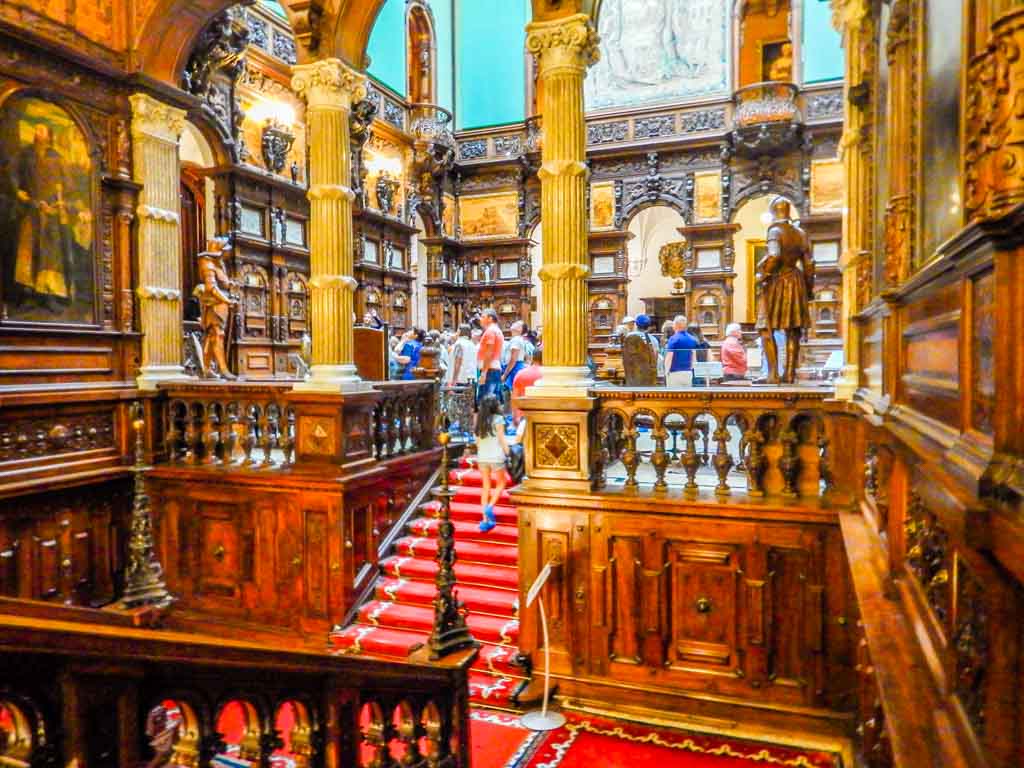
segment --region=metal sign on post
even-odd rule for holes
[[[545,662],[544,679],[544,689],[542,709],[529,712],[521,716],[521,723],[524,727],[537,731],[546,731],[555,729],[562,726],[566,721],[565,717],[559,713],[548,711],[550,691],[550,653],[548,628],[543,599],[539,594],[550,577],[554,565],[561,565],[553,561],[549,561],[542,569],[529,589],[526,599],[526,607],[530,607],[536,599],[538,603],[543,638]]]

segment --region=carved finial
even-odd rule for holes
[[[162,567],[156,557],[150,510],[150,502],[145,485],[145,474],[148,469],[145,459],[144,440],[145,423],[143,405],[137,402],[132,407],[132,427],[135,432],[134,483],[134,493],[128,550],[128,561],[125,574],[125,587],[120,606],[129,609],[144,606],[163,608],[170,606],[174,599],[168,591],[162,578]]]

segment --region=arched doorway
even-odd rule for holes
[[[627,229],[634,236],[627,242],[627,271],[629,279],[627,294],[627,313],[635,317],[638,313],[653,312],[653,305],[650,301],[645,304],[644,299],[661,299],[668,300],[673,298],[674,281],[662,273],[659,257],[660,249],[669,242],[679,242],[682,238],[677,229],[686,225],[686,221],[676,209],[663,203],[640,209],[628,222]],[[682,312],[682,296],[679,300],[678,311]],[[670,318],[658,316],[660,321]]]

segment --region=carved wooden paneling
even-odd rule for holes
[[[741,552],[737,546],[673,541],[670,546],[669,559],[672,590],[668,607],[671,624],[670,662],[674,665],[705,665],[730,672],[737,668],[740,627],[739,588]]]
[[[118,481],[83,489],[73,489],[23,497],[12,503],[8,502],[0,514],[0,596],[43,600],[73,604],[100,605],[113,599],[122,568],[127,536],[126,528],[130,499],[125,486]]]

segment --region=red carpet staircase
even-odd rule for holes
[[[457,595],[467,609],[467,622],[475,639],[483,644],[471,671],[469,683],[471,701],[480,705],[509,709],[516,708],[516,695],[528,681],[528,671],[518,660],[518,576],[517,513],[505,494],[494,511],[499,524],[486,534],[479,533],[481,476],[464,461],[462,467],[450,472],[450,481],[456,494],[451,503],[451,518],[455,526]],[[372,598],[360,607],[356,622],[331,634],[330,642],[338,652],[390,658],[403,658],[426,642],[433,624],[438,520],[439,501],[429,501],[420,506],[421,515],[408,523],[407,534],[396,541],[393,555],[381,561],[381,571]]]

